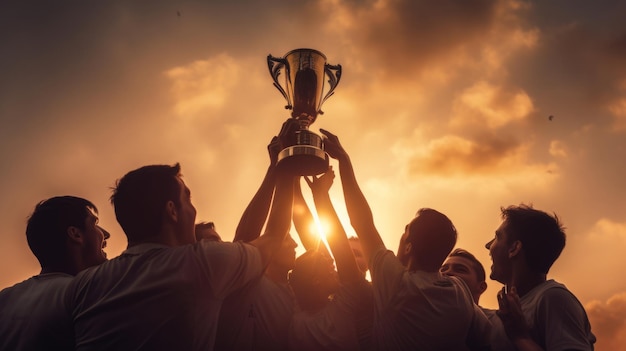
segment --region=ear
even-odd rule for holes
[[[175,222],[179,221],[178,220],[178,212],[176,206],[173,201],[169,200],[166,204],[166,217],[171,220]]]
[[[521,241],[517,240],[513,242],[509,248],[508,253],[508,257],[511,258],[512,258],[518,255],[522,249],[523,247]]]
[[[69,226],[67,229],[67,236],[69,241],[73,243],[80,244],[82,244],[84,239],[82,231],[78,228],[74,226]]]
[[[487,283],[484,281],[479,284],[479,286],[480,294],[484,293],[486,291],[487,287]]]
[[[407,254],[407,256],[411,254],[412,250],[412,243],[408,242],[409,243],[405,243],[404,252],[406,256]]]

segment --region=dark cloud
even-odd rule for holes
[[[445,176],[500,173],[505,170],[503,164],[520,158],[516,155],[522,150],[523,144],[510,138],[506,139],[491,135],[483,135],[476,140],[453,137],[448,137],[437,140],[431,144],[425,153],[412,157],[409,162],[409,173],[414,174],[434,174]]]
[[[497,1],[487,0],[457,1],[459,0],[429,1],[400,0],[386,2],[382,8],[374,8],[372,2],[364,5],[354,5],[355,20],[357,24],[351,34],[352,39],[357,40],[365,56],[369,56],[380,65],[386,69],[385,73],[395,78],[404,77],[408,74],[427,69],[427,65],[454,53],[459,49],[480,41],[489,31],[495,18]]]
[[[538,29],[539,39],[536,47],[513,57],[510,62],[510,83],[525,88],[539,109],[557,115],[566,115],[569,123],[561,128],[576,129],[587,123],[607,125],[613,123],[611,116],[607,112],[607,106],[625,94],[623,83],[626,78],[626,38],[626,23],[621,18],[626,10],[625,2],[607,1],[592,3],[577,1],[570,2],[558,1],[550,2],[538,1],[532,3],[525,19],[526,27]],[[561,106],[556,112],[553,106]]]

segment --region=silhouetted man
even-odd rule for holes
[[[99,226],[96,206],[88,200],[72,196],[60,196],[41,201],[35,208],[27,223],[26,234],[29,247],[40,263],[42,269],[39,274],[0,292],[0,350],[74,350],[74,336],[71,318],[65,308],[65,292],[74,275],[88,267],[100,264],[107,260],[103,249],[110,234]]]
[[[499,323],[493,323],[492,345],[495,350],[593,350],[595,341],[585,310],[576,297],[563,285],[553,280],[547,280],[547,273],[564,248],[566,240],[564,230],[558,218],[525,205],[507,207],[502,209],[502,223],[495,233],[495,237],[486,244],[493,262],[490,278],[506,285],[498,295],[499,310],[497,312]]]
[[[488,345],[488,333],[489,323],[484,315],[473,302],[472,296],[466,285],[457,279],[439,273],[439,268],[456,243],[457,233],[451,221],[443,214],[432,209],[421,209],[406,227],[401,239],[397,256],[387,249],[375,226],[370,208],[357,182],[349,156],[340,144],[337,137],[325,130],[321,130],[325,137],[324,146],[329,155],[338,160],[346,204],[351,223],[360,239],[364,254],[368,261],[371,275],[376,310],[373,333],[376,348],[382,350],[444,350],[485,349]]]
[[[181,178],[180,165],[160,165],[145,166],[128,173],[118,181],[111,198],[117,219],[128,238],[128,249],[118,257],[78,275],[71,287],[72,308],[78,350],[213,350],[220,306],[227,296],[260,276],[273,254],[281,244],[290,226],[293,191],[293,176],[278,172],[274,200],[264,235],[249,243],[239,242],[232,243],[207,240],[196,241],[195,226],[196,210],[191,201],[191,192]]]
[[[359,268],[345,231],[336,213],[328,192],[335,176],[331,166],[328,171],[319,177],[313,176],[311,180],[305,178],[311,189],[318,216],[327,226],[326,238],[336,263],[337,270],[334,269],[332,259],[322,251],[310,250],[297,258],[295,267],[291,272],[289,282],[292,287],[298,303],[289,332],[289,349],[294,351],[321,350],[337,351],[344,350],[359,350],[366,346],[371,346],[371,333],[373,314],[373,299],[371,285],[366,281],[363,273]]]

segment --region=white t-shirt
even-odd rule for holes
[[[376,310],[373,336],[378,350],[426,350],[430,351],[467,350],[467,344],[470,340],[477,345],[488,345],[490,324],[486,317],[474,303],[470,291],[460,279],[443,275],[438,272],[407,271],[392,252],[382,248],[374,254],[370,263]]]
[[[287,350],[287,333],[289,324],[293,315],[294,303],[294,296],[288,284],[279,284],[266,277],[262,276],[229,297],[224,302],[220,314],[215,350],[222,351],[230,351],[234,350],[241,351],[260,351],[264,350],[273,351]]]
[[[223,301],[230,293],[239,289],[262,274],[262,264],[260,252],[253,246],[243,243],[225,243],[204,240],[192,245],[172,247],[156,244],[142,244],[130,248],[117,257],[100,265],[81,272],[71,284],[68,297],[75,326],[77,350],[213,350],[219,312]]]
[[[67,287],[73,276],[63,273],[47,273],[34,276],[13,286],[0,291],[0,350],[73,350],[74,344],[74,339],[71,319],[64,305],[64,298]]]
[[[592,333],[590,324],[584,308],[578,300],[564,285],[552,280],[547,280],[532,289],[520,298],[522,312],[530,329],[531,338],[546,351],[573,350],[593,350],[596,339]],[[492,341],[493,350],[517,350],[507,337],[500,318],[496,316],[493,320]]]
[[[331,301],[321,310],[313,313],[300,310],[295,313],[289,331],[289,351],[320,351],[324,350],[335,351],[355,351],[360,349],[360,339],[358,323],[363,320],[363,315],[373,314],[372,293],[370,285],[366,280],[342,285]],[[370,324],[367,329],[372,329]]]

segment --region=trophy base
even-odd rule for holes
[[[277,167],[286,168],[288,172],[294,175],[309,176],[321,174],[327,171],[329,167],[329,157],[322,149],[308,145],[295,145],[283,149],[278,155]]]

